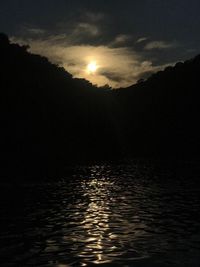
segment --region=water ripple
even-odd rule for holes
[[[153,164],[144,163],[140,164],[133,163],[124,165],[112,166],[107,165],[79,168],[72,177],[63,178],[56,182],[42,183],[29,183],[16,186],[2,185],[3,192],[0,210],[1,214],[0,257],[3,266],[41,266],[55,267],[78,266],[93,266],[97,264],[104,266],[182,266],[199,266],[200,239],[199,188],[198,176],[175,171],[171,168],[157,167]]]

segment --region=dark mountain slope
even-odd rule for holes
[[[1,153],[1,176],[24,175],[61,175],[65,167],[73,163],[87,162],[94,160],[119,158],[131,156],[138,157],[158,157],[162,156],[191,157],[199,157],[200,145],[199,117],[200,113],[199,96],[200,56],[184,63],[177,63],[175,67],[170,67],[154,75],[147,80],[125,89],[117,90],[108,90],[101,88],[97,88],[85,80],[81,79],[75,79],[62,68],[50,63],[46,58],[28,53],[26,47],[22,47],[16,44],[10,44],[6,35],[0,33],[0,108],[1,130],[0,137]]]
[[[178,63],[173,67],[169,67],[164,70],[153,75],[146,81],[116,92],[116,96],[118,100],[124,108],[124,113],[123,120],[128,133],[130,137],[126,140],[131,140],[131,136],[137,139],[139,144],[137,150],[134,142],[130,141],[127,145],[130,149],[130,154],[136,149],[137,153],[152,155],[184,155],[185,157],[198,156],[200,147],[200,129],[199,125],[200,111],[200,85],[199,81],[200,69],[200,55],[184,63]]]
[[[2,173],[7,174],[11,169],[11,173],[15,172],[20,174],[33,172],[33,174],[51,172],[55,169],[61,169],[68,164],[102,158],[109,158],[113,152],[119,154],[114,132],[107,116],[105,116],[108,103],[106,96],[108,93],[93,86],[85,80],[75,79],[63,69],[51,64],[47,59],[37,55],[33,55],[27,52],[25,47],[21,47],[16,44],[10,44],[6,36],[0,35],[0,88],[1,110],[0,114],[1,122],[1,151]]]

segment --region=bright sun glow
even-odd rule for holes
[[[92,61],[94,62],[90,62],[87,66],[87,69],[88,73],[93,74],[97,71],[98,67],[96,63],[97,62]]]

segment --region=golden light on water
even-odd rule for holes
[[[146,255],[140,254],[135,248],[135,244],[137,247],[137,241],[144,237],[147,225],[140,220],[140,198],[141,190],[138,184],[136,185],[134,194],[130,193],[126,184],[119,182],[115,176],[113,177],[108,167],[100,166],[92,166],[88,173],[83,175],[75,187],[74,192],[80,192],[73,198],[75,202],[68,205],[63,205],[64,215],[67,208],[67,221],[64,222],[63,231],[62,244],[61,249],[63,249],[63,244],[71,247],[71,252],[72,256],[69,256],[69,260],[75,256],[80,265],[84,267],[94,265],[115,266],[114,263],[127,257],[131,260],[138,259],[146,257]],[[50,239],[48,251],[53,251],[57,249],[57,241]],[[69,262],[65,264],[55,265],[58,267],[66,267],[71,266]],[[131,177],[130,184],[132,182],[135,186],[135,181]],[[132,202],[136,197],[137,201],[133,204]],[[68,214],[69,209],[70,213]]]
[[[112,241],[110,237],[112,234],[109,224],[109,217],[111,212],[108,204],[109,202],[109,187],[112,186],[109,181],[105,179],[99,180],[93,177],[92,178],[82,183],[83,192],[85,197],[88,196],[88,206],[85,211],[83,220],[81,223],[82,228],[84,231],[86,237],[84,242],[85,244],[80,251],[79,255],[82,259],[84,255],[85,261],[82,262],[87,264],[87,258],[95,264],[109,264],[112,260],[108,254],[116,251],[112,247]]]

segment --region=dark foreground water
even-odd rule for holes
[[[197,167],[178,164],[161,164],[138,162],[133,162],[129,164],[114,166],[107,165],[78,168],[75,173],[52,182],[26,182],[15,184],[1,183],[0,212],[1,227],[0,236],[0,266],[17,266],[21,267],[36,266],[56,267],[79,266],[135,266],[141,267],[188,266],[195,267],[200,266],[200,206],[199,197],[200,189],[199,185],[200,173]]]

